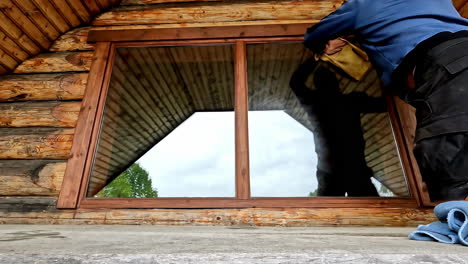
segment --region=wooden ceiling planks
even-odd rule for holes
[[[12,72],[20,63],[42,51],[47,51],[55,40],[60,36],[70,30],[81,25],[87,24],[99,13],[120,2],[120,0],[30,0],[26,1],[20,0],[2,0],[0,3],[0,75],[6,74]]]

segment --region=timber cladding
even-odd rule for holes
[[[0,5],[0,75],[11,72],[27,58],[34,56],[43,51],[47,51],[51,45],[57,38],[71,29],[78,26],[89,23],[97,14],[120,2],[120,0],[98,0],[76,1],[63,0],[59,1],[29,0],[27,1],[21,0],[1,0]]]
[[[71,156],[71,149],[83,97],[94,55],[95,46],[86,42],[89,30],[171,28],[209,26],[314,23],[338,7],[343,1],[339,0],[327,1],[312,0],[296,1],[292,0],[270,1],[225,1],[155,0],[121,0],[121,6],[99,16],[98,13],[118,1],[110,0],[69,1],[8,0],[0,2],[0,75],[14,71],[16,74],[0,76],[0,195],[6,197],[0,199],[0,223],[95,223],[116,224],[120,223],[179,224],[238,224],[294,226],[351,224],[356,225],[414,225],[426,222],[430,214],[429,210],[409,209],[402,210],[379,208],[332,210],[322,209],[268,209],[162,210],[56,210],[55,206],[68,160]],[[468,3],[464,0],[454,0],[454,4],[463,15],[468,16]],[[373,118],[367,125],[378,127],[382,125],[382,118]],[[365,134],[380,133],[382,137],[391,132],[385,130]],[[377,80],[372,75],[368,81],[370,86]],[[90,22],[91,26],[75,28]]]

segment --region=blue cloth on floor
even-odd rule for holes
[[[424,241],[435,241],[444,243],[455,244],[459,243],[468,247],[468,201],[451,201],[437,205],[434,209],[435,216],[441,221],[439,222],[434,222],[427,225],[422,225],[418,226],[417,230],[409,235],[409,239]]]

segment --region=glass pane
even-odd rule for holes
[[[359,196],[409,196],[406,179],[402,170],[385,104],[381,94],[380,84],[375,72],[371,71],[359,82],[353,80],[340,70],[328,63],[314,61],[301,43],[270,43],[247,45],[249,104],[249,127],[251,191],[253,197]],[[295,73],[294,90],[290,86],[291,78],[300,65],[307,61],[308,65],[302,66],[300,72]]]
[[[117,48],[102,124],[101,132],[92,169],[88,192],[88,196],[97,197],[235,197],[235,168],[233,94],[234,89],[233,70],[233,45],[212,45],[207,46],[150,47],[136,48]]]

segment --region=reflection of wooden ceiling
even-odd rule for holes
[[[57,38],[71,29],[83,25],[87,24],[98,14],[112,6],[120,2],[120,0],[86,0],[82,1],[78,0],[0,0],[0,75],[10,72],[16,68],[16,66],[28,58],[48,49]]]
[[[232,51],[231,46],[202,46],[196,47],[124,48],[120,48],[117,52],[103,123],[104,127],[100,140],[89,190],[89,194],[93,195],[128,166],[161,140],[196,111],[232,111],[234,82],[233,76]],[[289,87],[289,79],[297,66],[310,55],[303,47],[301,43],[290,44],[261,44],[247,47],[248,69],[249,103],[250,110],[283,110],[308,128],[312,129],[307,116]],[[395,193],[402,196],[409,196],[395,147],[389,120],[386,114],[367,114],[362,117],[364,136],[367,142],[366,157],[377,178]],[[340,75],[341,88],[345,94],[354,91],[365,91],[372,96],[380,96],[380,84],[375,72],[371,72],[360,84]]]

